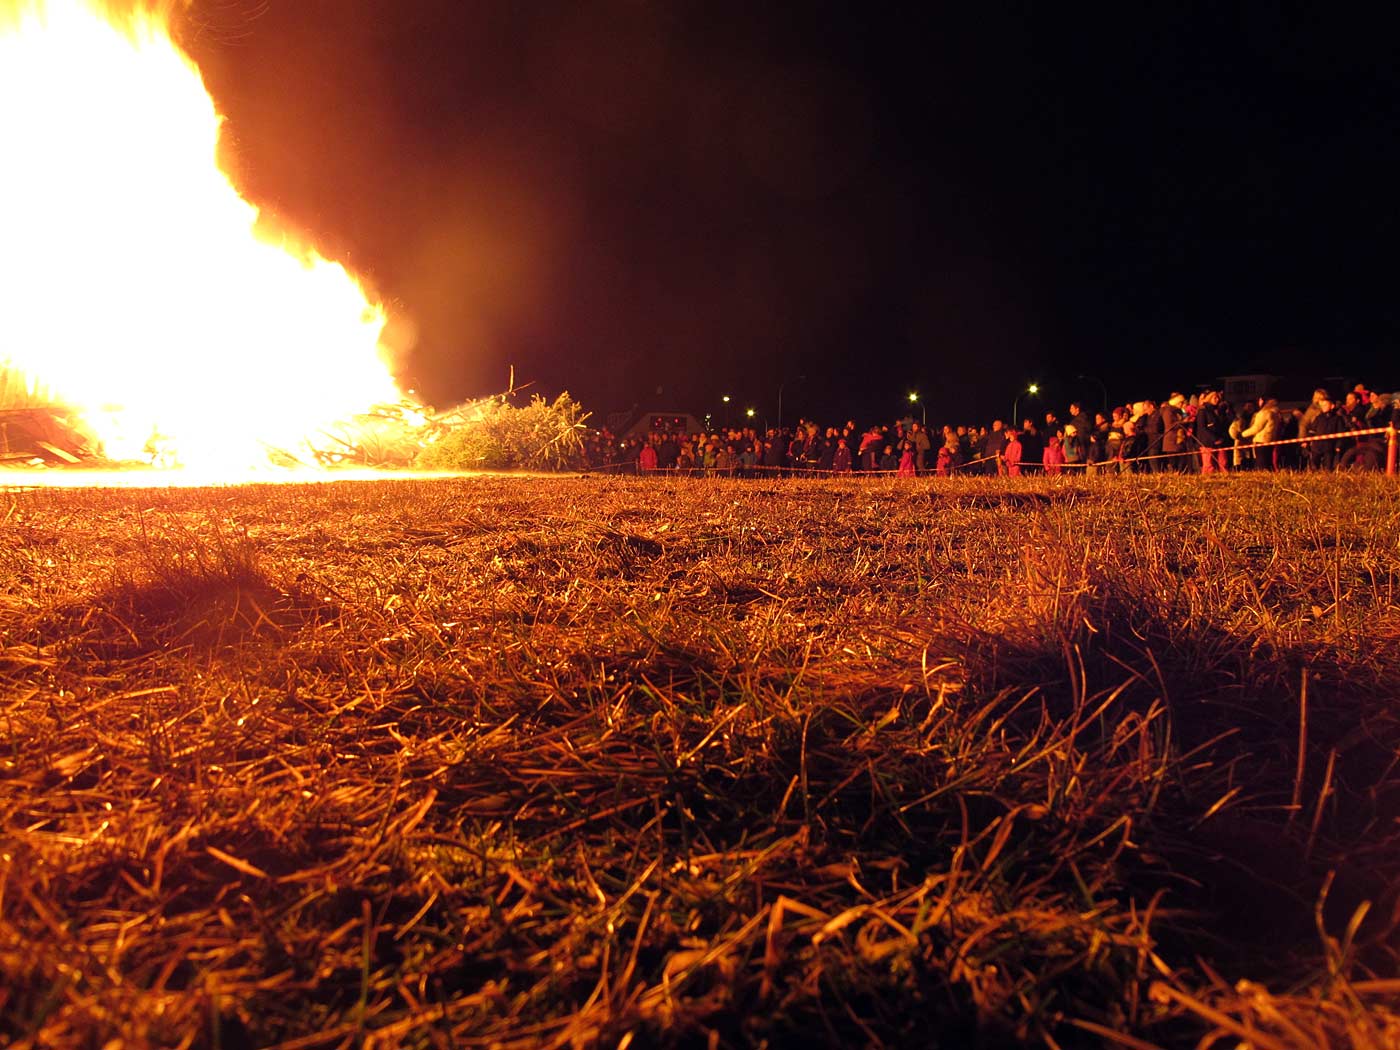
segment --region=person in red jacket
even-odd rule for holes
[[[916,473],[915,446],[911,440],[905,439],[901,444],[901,452],[898,470],[898,475],[902,477],[913,477]]]
[[[1051,436],[1042,456],[1042,464],[1047,475],[1060,475],[1066,458],[1062,442],[1059,434]]]
[[[1007,442],[1002,453],[1002,458],[1006,468],[1006,473],[1010,476],[1017,477],[1021,476],[1022,445],[1019,434],[1014,428],[1007,428]]]

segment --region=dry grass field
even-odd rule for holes
[[[837,482],[512,477],[169,490],[41,490],[0,492],[0,1044],[19,1047],[930,1046],[1393,1048],[1400,1039],[1400,486],[1382,477],[1247,476]]]

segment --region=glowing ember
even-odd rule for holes
[[[385,317],[344,269],[270,231],[216,165],[220,118],[193,62],[173,44],[159,15],[106,12],[100,0],[0,0],[0,365],[26,373],[84,416],[112,459],[158,459],[217,472],[268,463],[268,447],[299,451],[322,429],[377,404],[401,398],[378,344]]]

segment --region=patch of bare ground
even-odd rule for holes
[[[0,495],[0,1043],[37,1047],[773,1045],[1394,1047],[1399,1039],[1400,814],[1400,489],[1386,479],[1320,476],[783,482],[504,478],[164,491],[29,491]]]

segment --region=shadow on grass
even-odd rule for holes
[[[253,544],[243,536],[232,540],[215,527],[207,536],[173,528],[156,537],[146,533],[135,557],[115,571],[108,585],[80,602],[61,606],[41,621],[41,629],[63,636],[67,647],[98,658],[127,659],[184,648],[208,655],[230,650],[257,639],[279,639],[312,623],[336,618],[336,607],[294,585],[285,585],[262,567]]]
[[[1285,974],[1297,948],[1355,924],[1355,944],[1385,955],[1384,944],[1400,925],[1400,848],[1392,828],[1400,813],[1400,720],[1395,717],[1391,684],[1400,674],[1400,654],[1382,640],[1349,648],[1317,642],[1275,645],[1168,602],[1122,574],[1080,581],[1077,587],[1049,587],[1016,616],[990,624],[943,622],[934,631],[963,657],[974,694],[1034,696],[1007,717],[1020,733],[1031,736],[1050,724],[1085,724],[1077,743],[1087,754],[1111,745],[1125,723],[1161,713],[1161,741],[1170,754],[1159,788],[1138,816],[1133,837],[1141,848],[1123,857],[1138,897],[1153,886],[1168,889],[1172,903],[1197,915],[1197,920],[1177,925],[1178,947],[1189,951],[1210,944],[1213,958],[1257,966],[1262,947]],[[1303,682],[1308,682],[1304,730]]]

